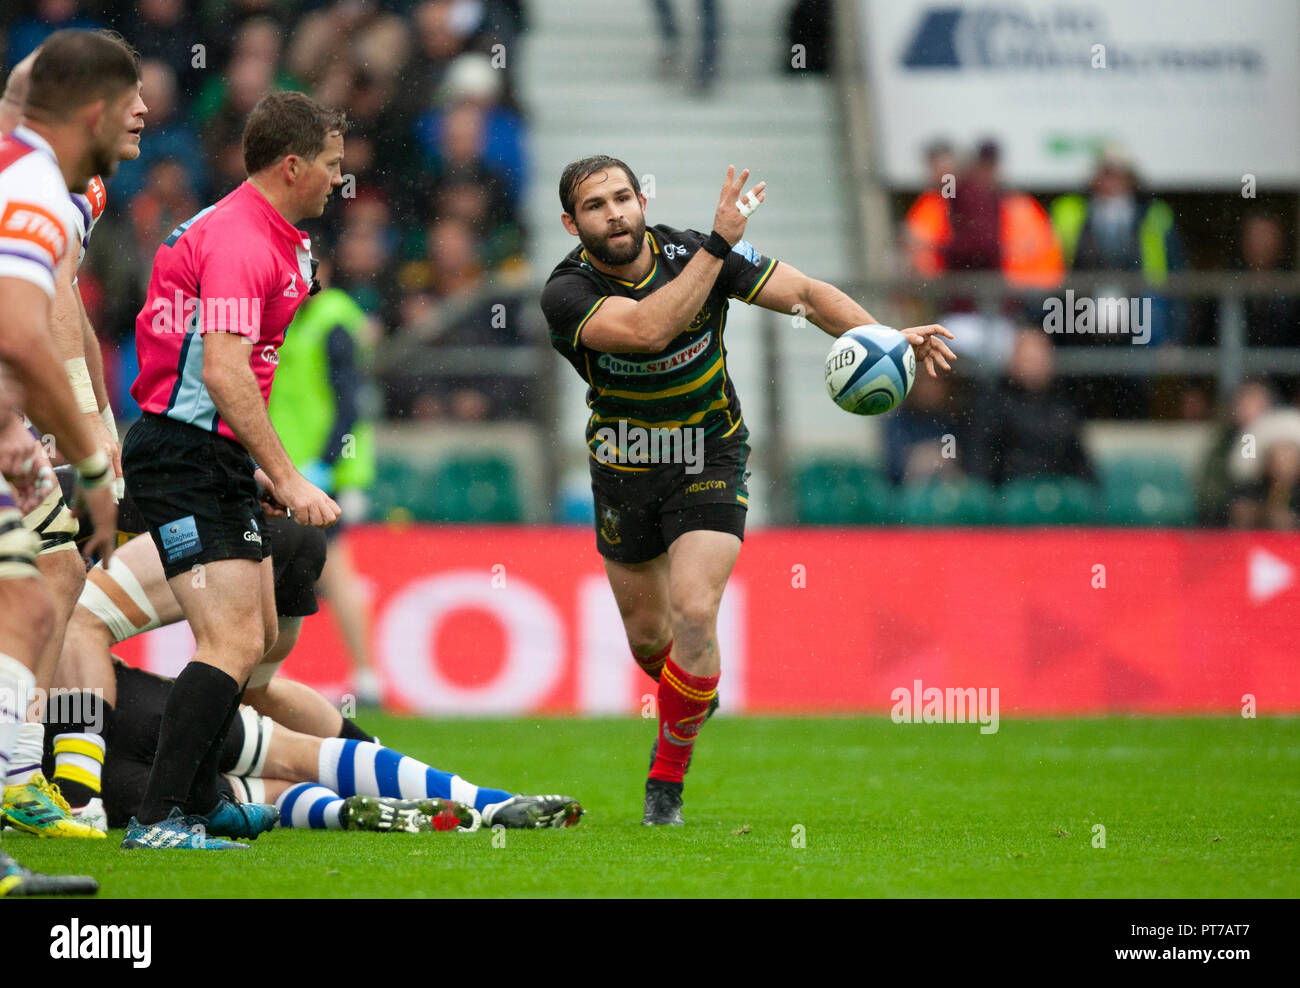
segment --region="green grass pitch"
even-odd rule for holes
[[[425,721],[372,715],[359,718],[386,743],[481,784],[577,796],[589,810],[580,827],[563,831],[408,835],[276,830],[244,852],[121,852],[119,830],[103,842],[42,840],[7,833],[2,846],[32,868],[94,874],[104,897],[447,897],[451,896],[1064,897],[1294,897],[1300,894],[1297,847],[1300,798],[1300,720],[1223,718],[1002,719],[997,735],[980,736],[977,725],[897,725],[884,718],[757,719],[719,718],[705,728],[686,788],[684,829],[652,829],[638,825],[651,726],[640,720]]]

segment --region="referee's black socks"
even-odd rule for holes
[[[213,747],[219,747],[237,708],[241,685],[221,669],[194,659],[180,672],[167,699],[161,722],[157,752],[137,819],[146,824],[159,822],[166,818],[173,807],[180,807],[184,813],[196,783],[203,788],[198,772]],[[217,801],[215,775],[211,781],[212,797],[208,804],[191,811],[202,813],[210,811]]]

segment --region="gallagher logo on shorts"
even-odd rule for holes
[[[599,531],[602,538],[611,545],[616,545],[621,542],[620,525],[621,520],[619,511],[609,506],[601,506],[599,510],[600,518],[600,524]]]
[[[253,542],[260,545],[262,542],[262,538],[260,534],[256,520],[250,518],[249,522],[250,530],[243,533],[243,540],[247,542]]]
[[[202,547],[196,524],[195,517],[191,515],[161,526],[159,530],[163,548],[166,554],[167,563],[198,553]]]

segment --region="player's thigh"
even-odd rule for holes
[[[626,563],[604,558],[605,570],[631,645],[635,648],[648,648],[662,645],[670,633],[669,586],[669,558],[666,553],[647,561],[636,563]]]
[[[181,620],[184,616],[179,603],[168,582],[157,547],[151,536],[146,533],[133,537],[116,550],[108,568],[98,564],[88,573],[88,580],[95,582],[97,572],[119,586],[132,598],[144,597],[151,612],[152,626],[166,626]]]
[[[85,581],[85,567],[84,562],[74,543],[70,541],[55,550],[38,554],[36,565],[50,592],[56,606],[56,620],[67,622]]]
[[[669,598],[675,624],[679,621],[711,623],[715,619],[722,595],[739,554],[742,539],[730,532],[698,529],[685,532],[673,541],[668,550],[669,568]]]
[[[262,586],[262,563],[244,559],[222,559],[203,564],[202,580],[184,571],[168,580],[193,631],[198,647],[207,661],[228,672],[242,684],[264,651],[265,597]]]

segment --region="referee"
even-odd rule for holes
[[[875,319],[843,292],[764,255],[743,239],[748,217],[765,198],[763,182],[741,198],[748,171],[728,169],[709,234],[658,225],[646,229],[645,198],[631,169],[616,157],[594,156],[567,165],[559,182],[563,226],[581,242],[552,272],[540,298],[553,346],[588,384],[590,468],[596,513],[596,539],[636,663],[657,682],[659,728],[645,793],[643,825],[681,825],[682,784],[698,731],[715,705],[721,660],[716,639],[716,612],[743,539],[748,500],[748,434],[727,366],[723,335],[729,298],[785,313],[799,313],[833,338]],[[941,339],[952,335],[938,325],[903,331],[933,376],[954,356]]]
[[[122,445],[126,485],[159,551],[168,582],[195,634],[196,654],[177,678],[162,717],[157,755],[139,812],[126,834],[123,848],[220,848],[245,846],[207,837],[252,837],[274,825],[274,807],[237,805],[218,796],[215,767],[251,671],[276,640],[276,617],[270,541],[259,499],[259,485],[299,523],[328,528],[339,518],[338,504],[296,471],[266,413],[284,330],[311,289],[313,278],[309,239],[293,224],[322,214],[332,188],[339,186],[346,119],[298,92],[268,94],[253,108],[241,141],[249,180],[172,231],[155,255],[148,295],[135,327],[140,370],[131,392],[144,412]]]

